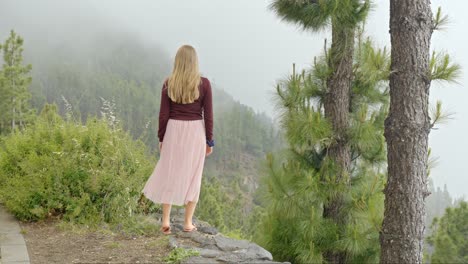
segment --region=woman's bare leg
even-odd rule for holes
[[[185,206],[185,217],[184,228],[189,229],[193,228],[192,219],[196,205],[196,202],[189,201]]]
[[[163,213],[162,222],[162,226],[169,226],[170,224],[170,220],[171,204],[163,204]]]

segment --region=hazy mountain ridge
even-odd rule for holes
[[[105,103],[112,105],[116,117],[133,137],[143,140],[152,152],[157,152],[157,141],[158,119],[161,85],[170,71],[171,62],[168,55],[156,46],[141,43],[129,35],[110,34],[98,34],[86,41],[81,41],[82,50],[66,42],[56,46],[25,46],[25,62],[33,65],[33,82],[31,86],[34,108],[41,109],[45,103],[57,103],[61,114],[65,116],[67,111],[73,111],[73,118],[80,119],[84,122],[89,116],[100,115]],[[214,103],[214,133],[216,144],[214,154],[207,159],[205,173],[206,178],[217,177],[228,193],[231,185],[237,185],[243,194],[243,199],[248,211],[252,203],[252,194],[258,185],[259,169],[266,153],[273,150],[281,144],[280,135],[271,118],[264,113],[257,113],[250,107],[243,104],[222,89],[222,85],[212,80]]]

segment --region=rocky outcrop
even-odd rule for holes
[[[171,228],[172,234],[169,235],[169,243],[171,248],[181,247],[187,249],[193,249],[199,251],[200,255],[191,257],[181,262],[184,263],[286,263],[290,264],[290,262],[279,262],[273,261],[272,254],[260,246],[247,240],[240,240],[227,237],[222,234],[214,227],[205,222],[193,217],[193,224],[197,226],[197,230],[192,232],[183,232],[184,214],[184,209],[176,209],[173,207],[171,214]],[[161,221],[161,214],[156,214],[157,221]]]

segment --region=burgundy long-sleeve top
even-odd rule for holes
[[[213,116],[212,95],[212,91],[210,81],[203,76],[199,87],[200,95],[193,103],[184,104],[173,102],[168,95],[167,80],[163,85],[161,93],[161,100],[159,116],[159,122],[158,137],[160,142],[163,142],[164,137],[168,120],[170,119],[185,120],[197,120],[204,119],[206,138],[208,140],[213,140]]]

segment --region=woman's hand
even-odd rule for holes
[[[213,151],[213,147],[211,147],[207,145],[206,146],[206,156],[209,156]]]
[[[162,142],[159,142],[159,148],[161,152],[162,149]]]

